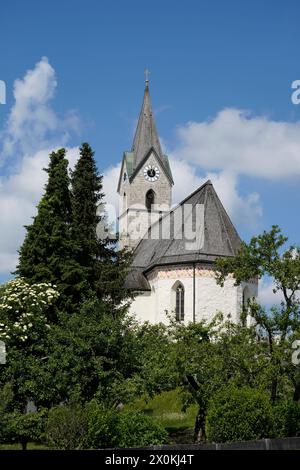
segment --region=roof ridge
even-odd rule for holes
[[[174,208],[170,209],[170,211],[162,215],[162,217],[157,220],[152,224],[149,226],[146,233],[149,233],[150,229],[160,222],[163,219],[169,215],[182,205],[189,199],[193,196],[198,192],[199,192],[207,185],[211,185],[213,186],[210,180],[208,180],[204,183],[188,196],[180,202],[176,204]],[[142,238],[136,247],[137,249],[137,247],[143,239],[144,238]]]
[[[216,202],[216,207],[223,226],[225,231],[226,235],[228,241],[232,252],[234,253],[234,251],[231,240],[229,236],[227,228],[223,217],[223,213],[225,212],[225,214],[227,217],[227,219],[231,221],[226,211],[217,194],[213,186],[212,184],[212,186],[213,192],[212,190],[213,197]],[[220,207],[221,205],[222,210],[221,212]]]
[[[179,227],[176,233],[178,233],[181,229],[181,233],[184,233],[185,226],[188,219],[189,219],[190,215],[189,213],[187,214],[183,213],[185,212],[184,210],[182,215],[181,213],[182,222],[181,220],[180,229]],[[173,238],[170,237],[170,240],[163,252],[156,261],[157,262],[159,262],[160,258],[161,260],[165,254],[173,243],[176,238],[175,237],[175,230],[173,230]],[[174,217],[174,211],[171,211],[166,214],[171,216],[172,212]],[[162,217],[156,222],[160,222],[161,221],[163,217]],[[179,204],[176,209],[178,209],[179,208],[181,204]],[[173,226],[175,229],[174,225]]]

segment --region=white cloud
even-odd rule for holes
[[[54,96],[57,85],[57,81],[54,69],[49,63],[47,58],[43,57],[35,66],[33,70],[27,71],[23,79],[17,79],[14,84],[14,89],[13,91],[15,102],[11,109],[7,122],[4,129],[1,133],[2,147],[0,154],[2,163],[6,161],[8,157],[14,156],[14,165],[17,158],[27,154],[32,154],[41,149],[55,146],[59,140],[60,145],[65,145],[68,140],[70,132],[78,130],[79,122],[75,111],[71,111],[62,119],[54,112],[49,103]]]
[[[173,204],[178,203],[209,179],[211,180],[220,199],[226,210],[234,223],[242,225],[252,229],[257,228],[258,222],[263,214],[263,210],[260,199],[260,195],[256,192],[252,192],[243,196],[240,194],[239,185],[239,175],[236,170],[221,164],[217,166],[217,170],[212,171],[208,169],[210,165],[205,166],[205,160],[202,161],[202,146],[204,138],[202,134],[202,126],[208,123],[189,123],[185,126],[178,127],[177,132],[180,140],[176,147],[170,152],[165,142],[160,138],[163,151],[169,155],[174,181],[173,196]],[[197,129],[201,129],[200,136],[197,137]],[[191,137],[189,129],[191,125],[193,128]],[[225,156],[220,155],[220,161],[224,160]]]
[[[255,226],[256,221],[262,214],[262,208],[260,204],[258,193],[251,193],[244,197],[239,194],[238,187],[238,179],[235,173],[229,171],[213,172],[209,172],[202,176],[198,176],[196,166],[181,160],[176,160],[172,158],[171,163],[174,181],[173,202],[178,203],[209,179],[211,180],[220,199],[226,210],[235,223],[251,226]]]
[[[258,193],[254,192],[250,193],[243,197],[239,194],[238,181],[237,175],[229,171],[225,171],[217,173],[207,173],[205,180],[210,178],[222,203],[235,224],[243,225],[253,229],[257,227],[257,222],[263,214],[263,210],[260,201],[260,197]]]
[[[282,291],[273,292],[275,286],[273,281],[271,279],[266,277],[267,278],[262,278],[259,282],[258,296],[258,300],[261,305],[272,306],[279,305],[283,301],[285,301]],[[295,298],[299,300],[300,296],[298,292],[295,294]],[[288,290],[288,295],[290,295],[292,291]]]
[[[59,118],[51,108],[50,102],[53,97],[57,83],[54,70],[44,57],[34,68],[26,73],[24,78],[15,82],[14,87],[15,102],[12,107],[4,130],[1,134],[3,145],[0,155],[2,164],[6,163],[6,175],[0,178],[0,273],[6,274],[15,269],[18,255],[17,250],[21,245],[25,231],[23,225],[31,223],[31,218],[36,212],[36,206],[42,194],[47,175],[42,169],[48,166],[49,154],[52,150],[66,145],[69,130],[76,129],[78,122],[72,114],[63,119]],[[78,155],[78,148],[70,148],[67,157],[72,167]]]
[[[264,116],[253,116],[248,112],[237,109],[223,109],[212,121],[198,122],[190,122],[183,126],[178,127],[177,132],[179,142],[176,149],[172,152],[175,158],[182,159],[207,170],[223,170],[231,172],[237,175],[245,175],[265,178],[271,180],[300,176],[300,122],[293,122],[273,121]]]
[[[275,305],[280,304],[280,303],[283,299],[282,293],[279,291],[275,293],[273,292],[274,286],[273,282],[269,279],[261,279],[259,283],[258,298],[258,302],[262,305]]]
[[[117,211],[118,205],[118,200],[117,187],[120,174],[120,164],[107,168],[104,172],[103,177],[103,191],[105,195],[105,202],[113,206]]]

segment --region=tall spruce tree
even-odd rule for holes
[[[85,278],[90,289],[96,294],[98,298],[110,298],[115,305],[119,304],[127,295],[123,287],[125,271],[130,259],[126,253],[116,251],[116,244],[107,236],[97,237],[97,228],[99,223],[105,224],[104,201],[104,194],[102,191],[102,181],[103,177],[98,172],[94,158],[94,153],[91,147],[88,143],[83,143],[80,148],[80,156],[75,168],[71,173],[72,228],[71,232],[76,252],[76,260],[85,272]]]
[[[16,273],[32,283],[39,282],[50,282],[58,286],[61,296],[62,302],[70,304],[80,299],[80,293],[85,281],[80,265],[74,260],[74,248],[71,236],[71,201],[69,189],[68,161],[65,157],[65,148],[51,153],[49,167],[45,170],[48,175],[48,181],[45,188],[45,192],[37,207],[38,213],[33,219],[33,223],[25,228],[27,232],[22,246],[19,252],[19,262]]]
[[[95,261],[99,256],[99,245],[96,232],[98,223],[100,222],[100,217],[97,212],[97,208],[103,199],[102,186],[102,176],[98,174],[94,157],[94,152],[88,143],[83,143],[80,148],[80,156],[75,166],[74,171],[71,171],[71,189],[72,217],[71,232],[76,254],[76,259],[84,271],[86,280],[92,289],[94,281]]]

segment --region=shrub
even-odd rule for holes
[[[21,443],[23,449],[25,450],[28,442],[42,442],[45,437],[44,431],[47,414],[47,410],[40,410],[39,412],[35,412],[21,413],[17,411],[11,412],[6,415],[6,441],[15,442]]]
[[[144,446],[161,444],[165,442],[168,434],[164,428],[158,424],[157,424],[148,416],[143,413],[134,411],[128,411],[120,413],[118,423],[118,447]]]
[[[230,385],[222,388],[214,397],[209,404],[206,420],[206,431],[207,437],[210,441],[221,442],[258,439],[272,436],[273,428],[273,420],[272,409],[268,395],[260,391],[246,387],[238,388]]]
[[[10,416],[9,412],[11,405],[13,401],[13,393],[10,384],[4,384],[0,389],[0,442],[4,442],[8,439],[9,431],[9,416]]]
[[[282,401],[273,406],[274,424],[274,431],[276,437],[300,437],[300,403],[292,401]]]
[[[116,410],[111,408],[109,409],[95,400],[93,400],[86,405],[86,413],[88,426],[87,433],[87,447],[92,448],[98,448],[113,447],[117,445],[118,414]]]
[[[88,448],[92,449],[114,447],[144,446],[164,443],[168,434],[163,427],[155,423],[152,419],[141,412],[132,411],[124,412],[119,412],[113,408],[109,408],[93,400],[84,407],[78,405],[54,407],[50,410],[46,428],[47,443],[52,447],[59,449],[77,449]]]
[[[72,405],[68,406],[59,406],[52,408],[49,412],[46,428],[46,436],[49,446],[59,449],[63,449],[67,450],[72,449],[80,449],[84,448],[86,444],[87,426],[87,420],[85,410],[79,405]]]
[[[87,447],[92,448],[119,447],[143,446],[160,444],[166,441],[167,433],[163,427],[155,423],[152,419],[141,412],[132,411],[118,412],[114,409],[109,409],[93,400],[86,406],[88,426],[87,437]]]

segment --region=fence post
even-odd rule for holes
[[[265,438],[264,440],[265,444],[265,450],[270,450],[270,446],[271,442],[269,438]]]

